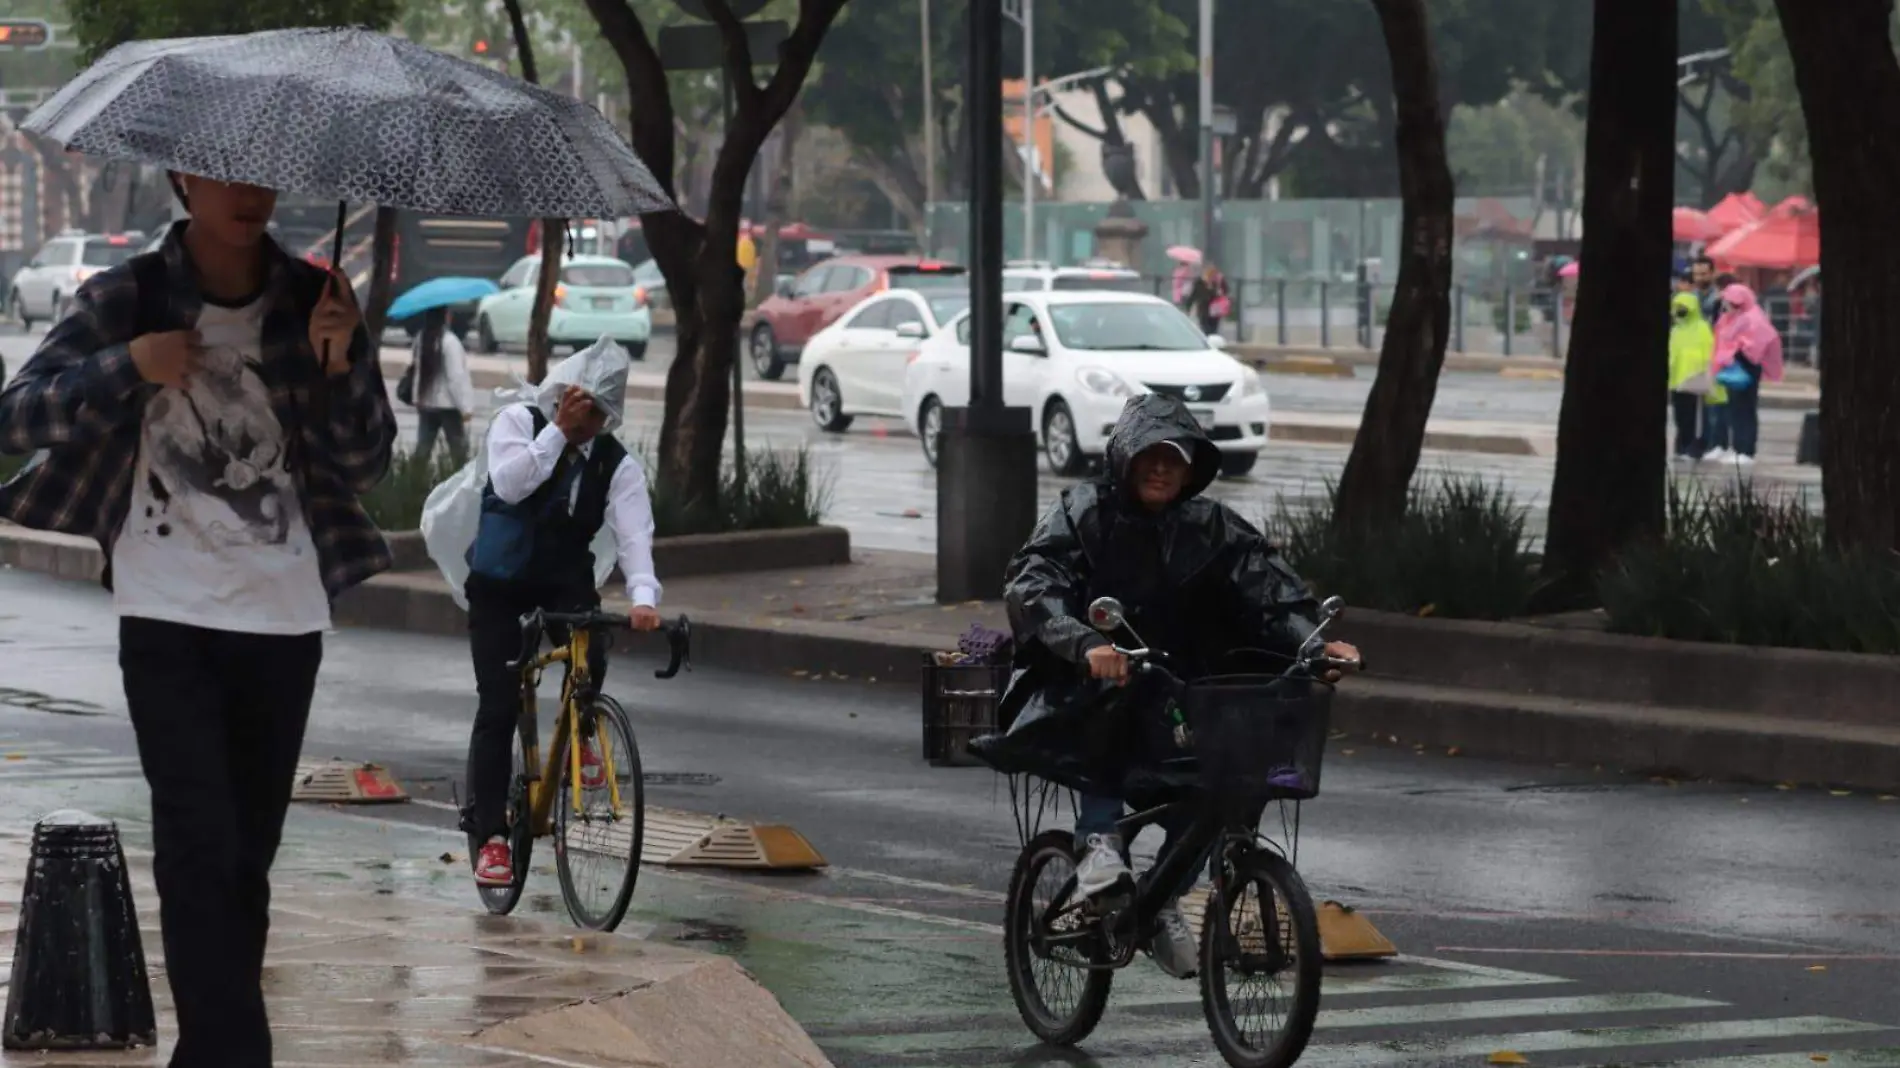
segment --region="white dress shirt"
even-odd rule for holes
[[[416,409],[457,410],[465,415],[472,414],[477,406],[466,352],[460,341],[450,332],[445,330],[441,342],[441,358],[439,372],[431,380],[422,394],[416,397]],[[412,348],[412,359],[419,359],[421,342],[419,338]]]
[[[497,412],[486,435],[490,478],[496,494],[510,505],[524,500],[548,480],[568,443],[564,433],[550,421],[537,437],[533,432],[533,418],[525,405],[510,405]],[[606,519],[615,536],[619,568],[626,580],[628,597],[635,606],[657,607],[662,589],[656,576],[652,555],[654,521],[645,475],[640,463],[629,453],[612,473],[607,498]],[[575,480],[568,502],[570,514],[578,498],[579,480]],[[590,441],[578,448],[583,457],[590,456],[595,442]]]

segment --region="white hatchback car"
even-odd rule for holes
[[[124,262],[139,252],[145,234],[135,232],[107,235],[90,235],[76,231],[69,231],[46,243],[13,277],[8,288],[7,312],[26,329],[36,322],[56,322],[64,317],[80,284],[93,275]]]
[[[846,430],[857,415],[900,417],[904,415],[903,391],[907,366],[926,340],[943,332],[947,324],[969,306],[968,291],[891,289],[867,297],[815,335],[806,343],[798,367],[799,396],[820,428],[834,433]]]
[[[1059,475],[1074,476],[1100,455],[1128,397],[1153,392],[1181,398],[1223,452],[1222,474],[1236,477],[1250,472],[1268,439],[1271,405],[1261,376],[1221,350],[1221,340],[1204,335],[1188,317],[1163,299],[1138,294],[1051,291],[1009,294],[1004,304],[1003,383],[1006,405],[1031,408],[1050,468]],[[970,322],[967,313],[926,344],[909,367],[904,390],[904,416],[935,466],[944,409],[968,403]]]

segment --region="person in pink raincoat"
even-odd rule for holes
[[[1732,452],[1725,458],[1742,467],[1753,463],[1758,443],[1760,390],[1761,381],[1780,382],[1784,373],[1782,338],[1758,303],[1755,292],[1738,282],[1722,289],[1722,311],[1716,327],[1716,349],[1712,363],[1718,382],[1727,389]]]

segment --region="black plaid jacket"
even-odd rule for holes
[[[109,555],[128,511],[141,436],[143,410],[158,388],[140,378],[128,348],[136,333],[183,329],[196,321],[203,303],[182,242],[183,224],[178,224],[153,256],[160,258],[167,283],[162,299],[139,293],[137,276],[159,277],[151,262],[123,264],[89,278],[74,295],[71,313],[52,328],[34,355],[0,393],[0,453],[40,455],[0,490],[0,517],[30,528],[92,536]],[[386,475],[396,428],[377,357],[361,327],[350,345],[351,372],[341,378],[325,379],[308,339],[308,321],[325,285],[326,272],[286,254],[269,240],[259,375],[270,392],[273,410],[291,440],[300,494],[319,558],[323,583],[331,598],[393,564],[388,545],[357,499]]]

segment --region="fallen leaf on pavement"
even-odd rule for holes
[[[1461,747],[1453,746],[1448,748],[1446,756],[1455,757],[1461,755]]]
[[[446,864],[456,863],[459,859],[453,852],[446,852],[440,855],[440,861]]]
[[[1792,784],[1783,783],[1775,785],[1775,789],[1779,791],[1789,791],[1793,789]]]
[[[916,509],[905,509],[902,514],[904,518],[910,518],[914,519],[922,517],[922,513]]]
[[[793,587],[801,587],[806,584],[804,579],[791,579],[788,584]]]
[[[1881,802],[1891,802],[1896,800],[1895,795],[1881,795],[1876,799]]]
[[[802,669],[796,669],[791,672],[792,677],[804,677],[808,675],[809,671]]]
[[[5,755],[5,759],[11,761],[18,761],[26,759],[26,755],[19,753],[9,753]]]
[[[1830,1057],[1824,1054],[1811,1054],[1809,1058],[1811,1061],[1819,1063],[1825,1063],[1829,1061]]]
[[[1846,797],[1851,796],[1851,791],[1845,790],[1834,790],[1830,792],[1831,796],[1840,797]]]
[[[1420,617],[1428,617],[1434,614],[1436,610],[1435,604],[1428,604],[1421,607],[1416,614]]]
[[[1486,1062],[1492,1065],[1525,1065],[1529,1063],[1523,1055],[1515,1051],[1507,1050],[1502,1050],[1492,1053]]]
[[[1823,972],[1827,971],[1827,965],[1814,965],[1807,968],[1810,973]]]

